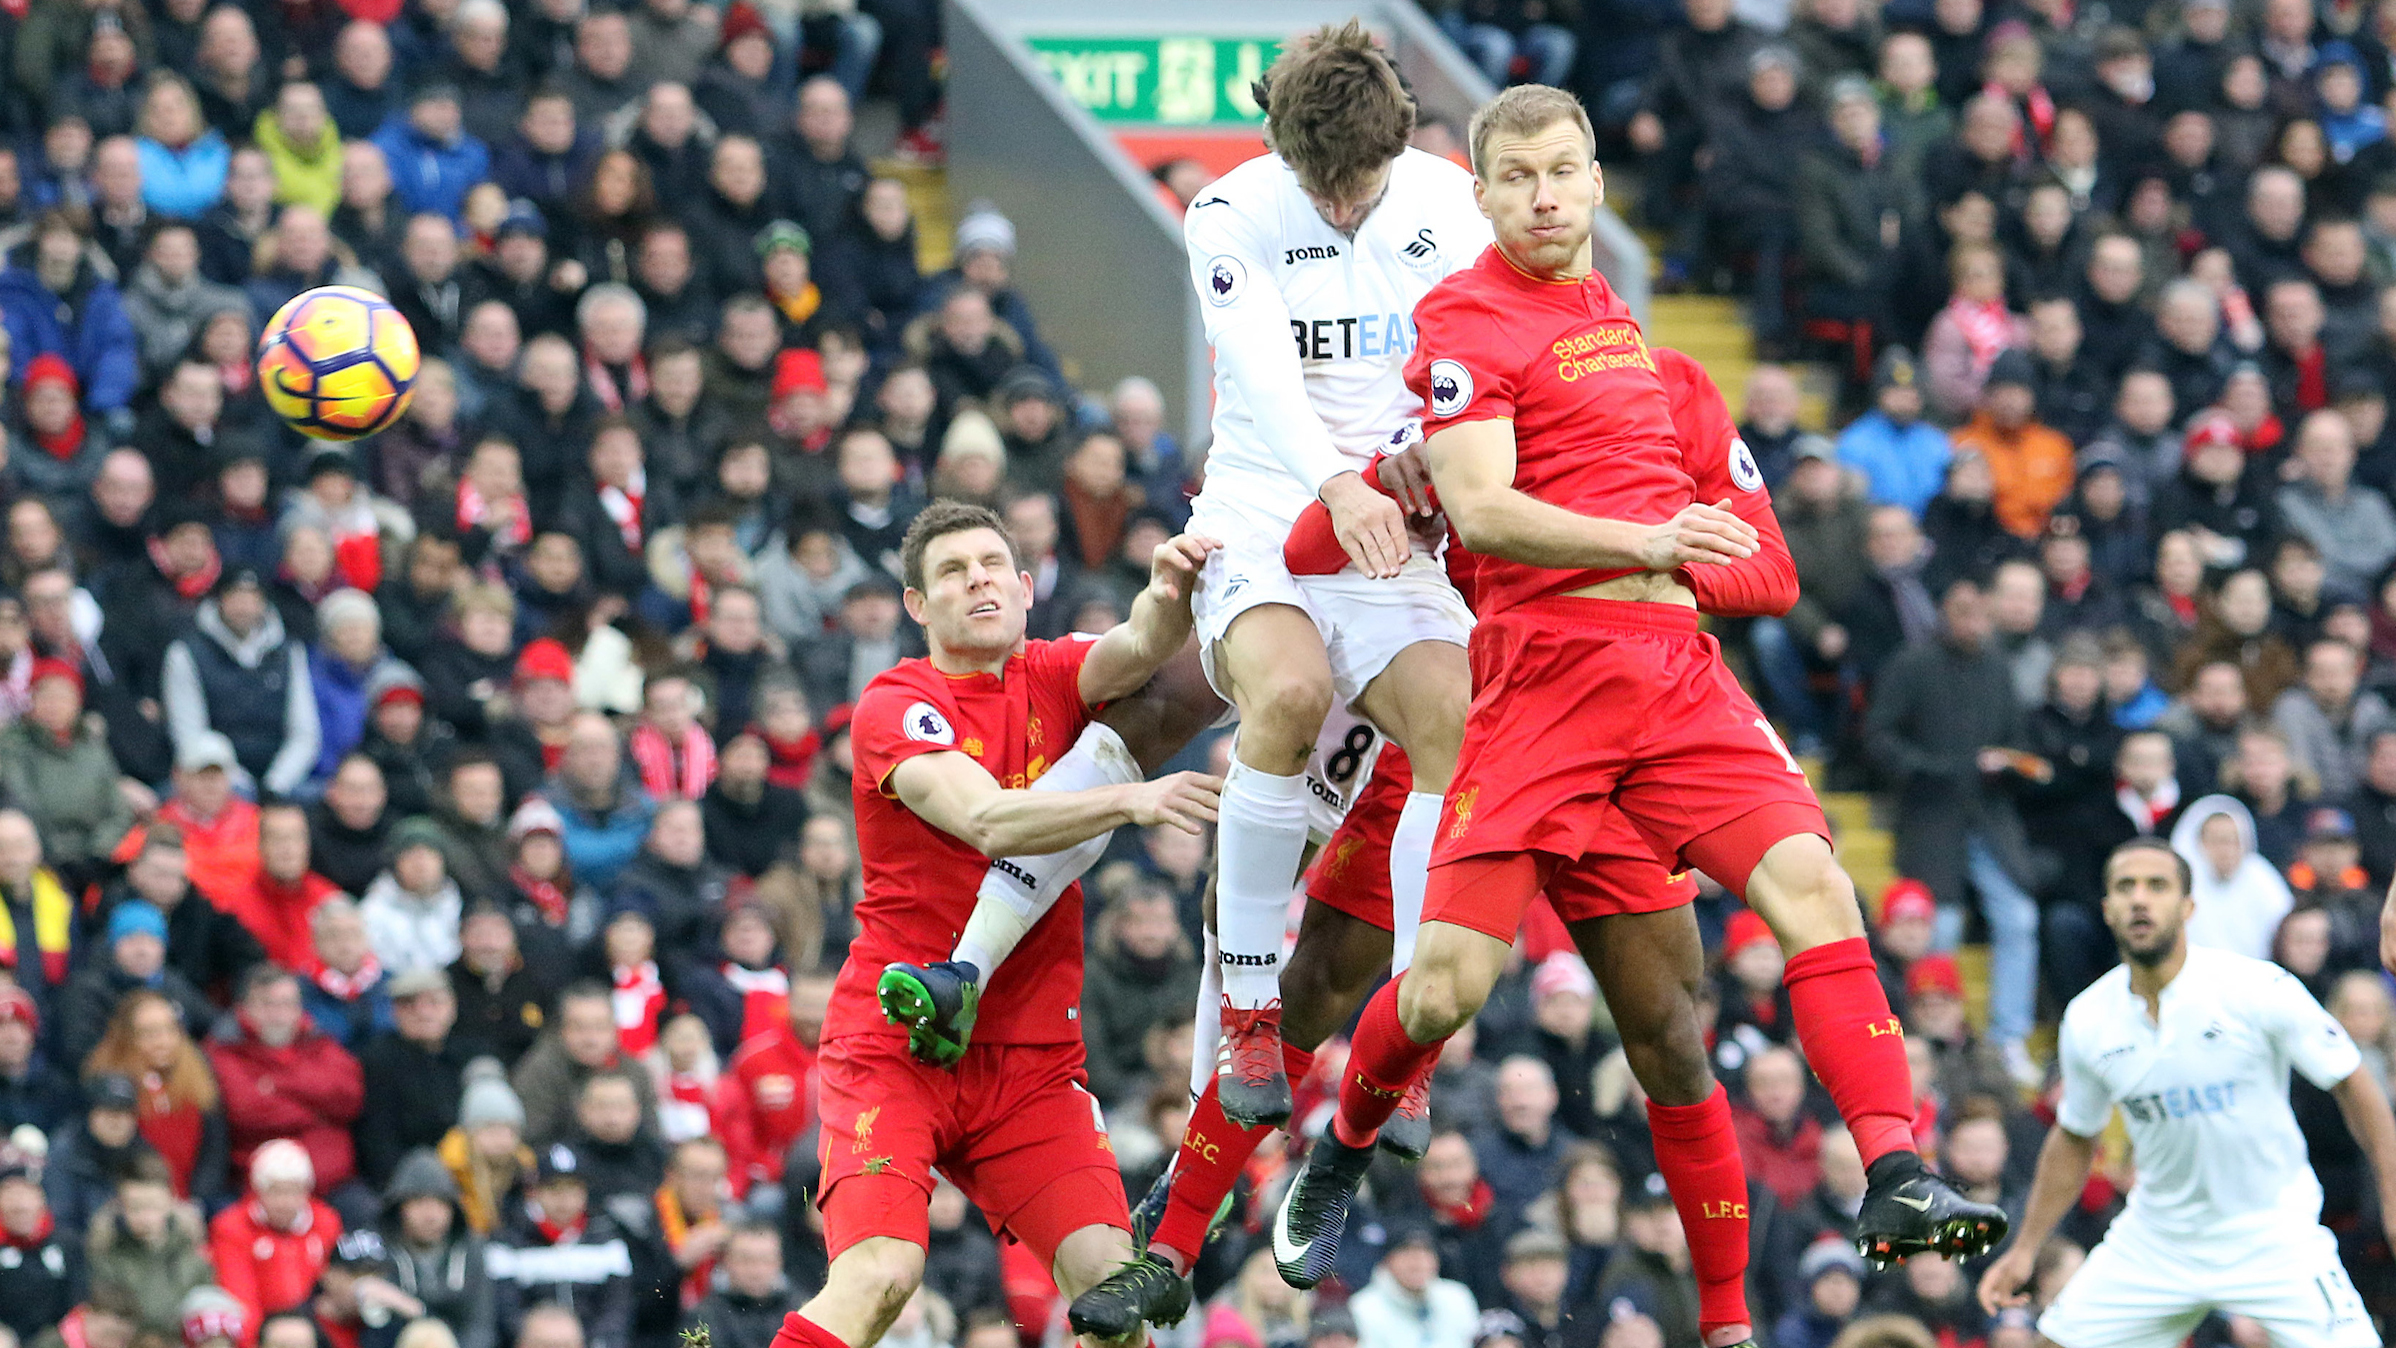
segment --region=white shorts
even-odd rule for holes
[[[1284,604],[1307,613],[1321,636],[1329,659],[1336,707],[1347,707],[1408,646],[1429,640],[1467,646],[1475,618],[1435,558],[1417,552],[1394,578],[1376,579],[1348,570],[1329,576],[1292,577],[1282,560],[1283,537],[1248,528],[1221,514],[1203,521],[1193,518],[1192,529],[1222,537],[1225,545],[1208,557],[1192,601],[1203,668],[1211,685],[1229,700],[1215,671],[1215,649],[1237,616],[1262,604]]]
[[[2038,1322],[2038,1332],[2062,1348],[2175,1348],[2213,1310],[2255,1319],[2265,1325],[2275,1348],[2378,1348],[2379,1341],[2360,1298],[2338,1259],[2334,1235],[2318,1224],[2292,1225],[2282,1233],[2232,1242],[2177,1242],[2116,1223]]]

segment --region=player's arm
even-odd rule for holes
[[[1781,617],[1795,605],[1800,590],[1794,564],[1759,469],[1741,437],[1716,383],[1694,358],[1667,347],[1653,352],[1668,395],[1682,463],[1701,501],[1722,501],[1757,531],[1757,548],[1752,556],[1720,565],[1683,567],[1678,578],[1691,589],[1701,612],[1728,617]]]
[[[989,857],[1056,852],[1125,825],[1168,824],[1198,835],[1215,819],[1221,780],[1201,773],[1175,773],[1156,781],[1067,792],[1004,788],[983,766],[961,751],[917,753],[892,768],[887,786],[910,811]]]
[[[2089,1058],[2081,1051],[2082,1037],[2068,1011],[2059,1034],[2058,1055],[2062,1086],[2056,1102],[2056,1123],[2041,1148],[2026,1209],[2005,1251],[1986,1271],[1977,1290],[1980,1302],[1991,1315],[2001,1306],[2023,1304],[2037,1254],[2085,1190],[2095,1159],[2098,1138],[2112,1115],[2111,1097]]]
[[[2332,1088],[2348,1128],[2370,1160],[2378,1185],[2383,1225],[2391,1231],[2391,1240],[2396,1240],[2396,1109],[2392,1109],[2387,1093],[2367,1069],[2358,1068]]]
[[[1153,555],[1150,581],[1133,602],[1128,619],[1100,637],[1083,662],[1078,677],[1078,690],[1085,705],[1094,706],[1130,695],[1146,685],[1152,676],[1188,643],[1194,624],[1190,605],[1197,573],[1207,556],[1222,545],[1214,538],[1182,533],[1159,545]]]
[[[1257,243],[1254,227],[1231,201],[1191,209],[1185,217],[1185,242],[1207,334],[1217,365],[1248,406],[1253,422],[1282,466],[1329,508],[1338,540],[1361,571],[1377,577],[1394,576],[1410,554],[1401,510],[1369,486],[1337,446],[1309,398],[1293,341],[1289,308],[1272,275],[1274,251]]]
[[[1517,463],[1513,421],[1504,417],[1451,423],[1433,432],[1426,447],[1429,469],[1442,506],[1464,547],[1476,553],[1547,568],[1673,571],[1685,566],[1721,564],[1754,556],[1758,537],[1755,527],[1724,507],[1693,503],[1667,521],[1649,525],[1584,516],[1532,497],[1513,486]]]

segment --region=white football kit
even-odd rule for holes
[[[2127,967],[2116,967],[2071,1002],[2061,1026],[2058,1125],[2083,1138],[2102,1133],[2116,1105],[2123,1111],[2138,1173],[2124,1212],[2039,1322],[2039,1331],[2062,1348],[2172,1348],[2214,1309],[2260,1320],[2280,1348],[2373,1348],[2379,1340],[2319,1218],[2323,1195],[2287,1099],[2291,1068],[2326,1090],[2361,1067],[2359,1051],[2343,1029],[2290,974],[2267,962],[2221,950],[2193,947],[2181,972],[2162,990],[2156,1019],[2130,988]]]
[[[1295,606],[1313,617],[1330,656],[1337,702],[1347,704],[1407,645],[1423,640],[1467,641],[1472,619],[1430,551],[1419,544],[1400,577],[1378,581],[1349,570],[1334,576],[1292,578],[1280,556],[1291,525],[1331,476],[1367,468],[1375,452],[1397,453],[1420,437],[1421,399],[1406,388],[1402,370],[1414,346],[1413,307],[1435,283],[1473,263],[1493,237],[1473,198],[1470,173],[1443,158],[1410,148],[1394,161],[1386,194],[1350,239],[1323,221],[1284,161],[1272,153],[1247,161],[1207,187],[1184,217],[1189,262],[1214,360],[1215,405],[1204,489],[1193,504],[1192,529],[1221,538],[1226,546],[1210,558],[1194,600],[1202,651],[1209,655],[1237,614],[1264,602]]]

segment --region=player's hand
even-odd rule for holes
[[[1335,537],[1358,570],[1375,578],[1394,578],[1411,553],[1405,534],[1405,517],[1397,502],[1373,490],[1356,471],[1338,474],[1324,483],[1319,496],[1330,513]]]
[[[1150,587],[1163,600],[1174,603],[1185,602],[1193,591],[1195,579],[1207,556],[1222,546],[1219,540],[1199,534],[1179,534],[1158,545],[1152,556]]]
[[[1727,508],[1727,504],[1691,503],[1671,519],[1645,529],[1640,555],[1648,570],[1667,573],[1692,564],[1725,564],[1755,555],[1759,537],[1755,527]]]
[[[2017,1241],[1988,1268],[1978,1286],[1978,1300],[1984,1311],[1992,1316],[2005,1307],[2026,1304],[2029,1299],[2026,1289],[2033,1274],[2035,1250]]]
[[[1142,827],[1168,825],[1195,835],[1203,835],[1205,826],[1217,819],[1220,793],[1224,783],[1221,777],[1184,770],[1135,787],[1130,812],[1134,823]]]
[[[1438,511],[1423,442],[1418,440],[1399,454],[1383,458],[1380,462],[1378,474],[1381,485],[1404,509],[1417,516],[1428,518]]]

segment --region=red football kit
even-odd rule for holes
[[[1064,1236],[1091,1224],[1130,1225],[1119,1172],[1094,1099],[1082,1087],[1084,1055],[1077,1003],[1083,983],[1083,904],[1076,884],[1032,930],[984,988],[970,1050],[953,1072],[922,1064],[908,1054],[906,1031],[885,1021],[874,988],[886,963],[945,960],[972,910],[989,858],[905,808],[890,781],[896,767],[920,753],[961,752],[973,757],[1006,789],[1026,788],[1069,748],[1091,718],[1077,687],[1089,640],[1032,641],[997,674],[946,675],[922,658],[905,661],[869,682],[850,722],[855,761],[853,796],[865,890],[856,912],[859,929],[830,999],[819,1062],[821,1206],[831,1256],[869,1236],[891,1236],[926,1246],[933,1168],[957,1184],[997,1229],[1031,1246],[1046,1267]]]
[[[1692,607],[1565,596],[1631,570],[1557,570],[1476,554],[1469,565],[1469,597],[1481,619],[1472,639],[1474,702],[1434,848],[1433,867],[1467,857],[1536,853],[1555,860],[1545,888],[1604,889],[1618,812],[1658,858],[1678,868],[1689,842],[1761,810],[1772,810],[1783,831],[1828,831],[1803,773],[1728,669]],[[1754,497],[1748,512],[1769,514],[1759,471],[1736,436],[1683,450],[1660,366],[1626,307],[1598,274],[1560,283],[1527,276],[1494,248],[1429,293],[1417,308],[1418,345],[1406,368],[1409,382],[1427,401],[1426,437],[1463,422],[1509,418],[1515,425],[1517,490],[1584,516],[1655,524],[1695,501]],[[1511,940],[1522,918],[1518,907],[1489,893],[1435,885],[1423,915]],[[1742,891],[1747,871],[1716,877]]]

